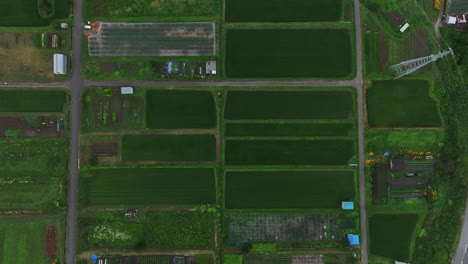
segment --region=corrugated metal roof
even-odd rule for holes
[[[53,57],[53,63],[54,63],[53,67],[54,74],[66,74],[67,72],[67,58],[65,55],[61,54],[54,54]]]
[[[450,4],[449,10],[449,14],[463,14],[468,13],[468,0],[452,0]]]
[[[121,94],[133,94],[133,88],[131,87],[121,87]]]

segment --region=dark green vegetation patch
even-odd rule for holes
[[[62,112],[64,104],[66,100],[66,92],[57,90],[51,91],[27,90],[4,90],[0,92],[0,112]]]
[[[370,126],[377,127],[441,127],[441,122],[437,105],[433,98],[429,96],[429,82],[422,80],[393,80],[389,81],[373,81],[372,85],[367,91],[368,118]]]
[[[215,202],[215,182],[213,169],[201,168],[180,169],[178,168],[151,169],[147,168],[137,169],[100,169],[89,171],[90,177],[86,178],[86,202],[90,205],[144,205],[148,204],[155,205],[180,205],[209,204]]]
[[[148,212],[149,232],[150,236],[149,237],[150,244],[165,248],[211,248],[214,244],[214,215],[210,213],[192,212],[181,212],[173,211],[167,212],[155,211],[153,212]]]
[[[213,95],[211,91],[198,91],[158,90],[151,90],[147,92],[146,122],[147,128],[160,129],[175,129],[198,128],[214,128],[216,125],[216,108]]]
[[[350,134],[353,124],[351,123],[226,123],[226,136],[347,136]]]
[[[347,165],[354,153],[354,144],[352,140],[325,140],[319,141],[297,140],[226,140],[226,155],[225,159],[226,165],[319,165]]]
[[[226,207],[231,209],[244,208],[339,208],[341,200],[354,200],[354,173],[351,171],[232,171],[227,173],[226,178]]]
[[[0,3],[0,26],[43,26],[48,24],[55,19],[68,17],[70,10],[70,0],[57,0],[53,1],[43,0],[2,0]],[[38,6],[38,2],[50,2],[55,3],[55,10],[50,9],[55,13],[50,17],[46,18],[42,18],[39,14]]]
[[[340,21],[341,13],[342,0],[329,0],[325,1],[319,0],[311,0],[307,1],[299,0],[290,0],[286,1],[282,0],[226,0],[226,8],[225,19],[229,22],[279,22],[332,21]]]
[[[214,135],[124,135],[122,139],[122,159],[125,161],[208,161],[214,161],[216,158],[216,141]]]
[[[349,76],[353,70],[353,65],[350,32],[344,29],[250,29],[231,29],[227,31],[226,43],[226,76],[234,78],[279,78],[283,77],[304,78],[343,78]]]
[[[372,254],[407,262],[410,261],[410,253],[411,251],[410,247],[415,227],[418,220],[418,214],[378,214],[371,217],[369,222],[370,236],[370,246]]]
[[[353,101],[351,92],[347,91],[296,91],[292,92],[274,91],[229,91],[227,97],[225,111],[225,118],[228,119],[345,119],[349,117],[353,109]]]

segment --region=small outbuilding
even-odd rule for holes
[[[349,243],[353,246],[360,245],[359,235],[349,234],[347,235]]]
[[[63,54],[53,54],[53,70],[54,74],[67,74],[67,56]]]
[[[457,22],[457,18],[454,16],[448,16],[447,19],[447,24],[456,24]]]
[[[133,87],[121,87],[121,94],[123,95],[128,94],[132,95],[130,94],[133,94]]]
[[[61,29],[68,29],[69,27],[68,23],[61,23],[60,25]]]
[[[207,61],[206,64],[206,74],[216,75],[216,61]]]
[[[411,24],[406,23],[400,28],[400,32],[402,33],[406,31],[410,25]]]
[[[342,209],[345,210],[353,210],[354,208],[354,203],[352,202],[347,201],[343,201],[342,204]]]

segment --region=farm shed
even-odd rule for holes
[[[406,23],[400,28],[400,32],[402,33],[406,31],[410,25],[407,23]]]
[[[206,64],[206,74],[209,74],[216,75],[216,61],[207,61]]]
[[[352,202],[342,202],[342,209],[345,210],[353,210],[354,208],[354,203]]]
[[[67,72],[67,58],[65,55],[61,54],[53,54],[53,67],[54,74],[66,74]]]
[[[459,14],[467,14],[468,12],[468,1],[464,0],[453,0],[449,2],[448,14],[454,15]]]
[[[446,22],[448,24],[456,24],[456,17],[454,16],[448,16]]]
[[[390,167],[392,172],[401,172],[405,171],[405,163],[403,159],[392,159],[390,162]]]
[[[133,88],[131,87],[121,87],[121,94],[133,94]]]
[[[359,245],[360,243],[359,239],[359,235],[349,234],[347,235],[348,239],[348,240],[350,244],[351,245]]]

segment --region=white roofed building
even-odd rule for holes
[[[53,70],[54,74],[67,74],[67,56],[62,54],[53,54]]]

